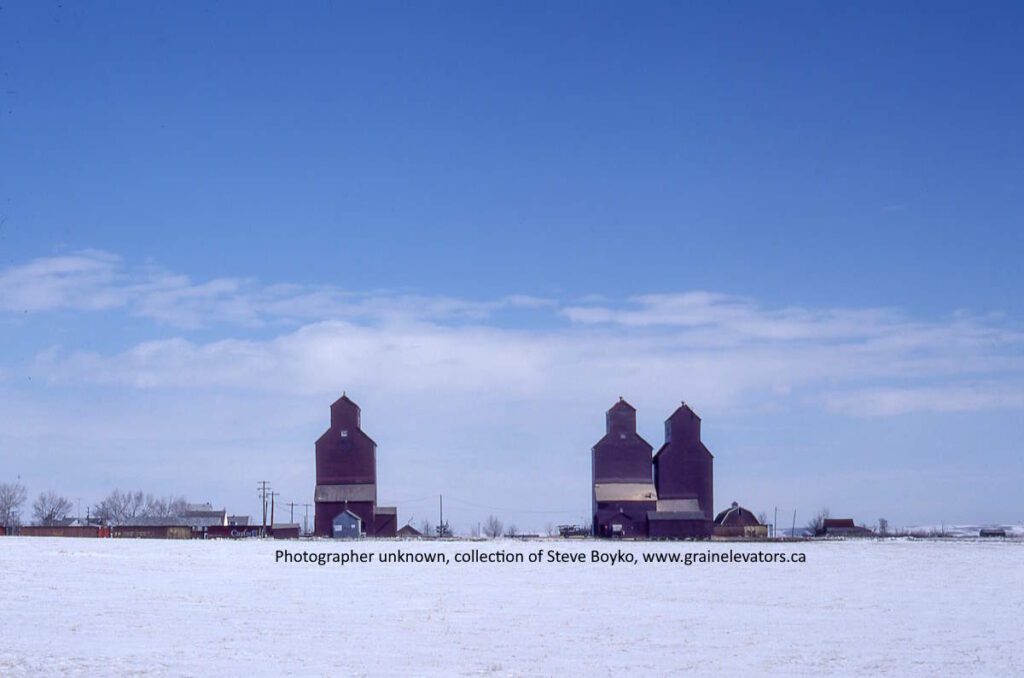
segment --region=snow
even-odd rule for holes
[[[610,543],[589,541],[405,542],[151,541],[0,537],[0,622],[5,631],[0,648],[0,675],[398,675],[615,675],[624,673],[717,675],[764,674],[1007,675],[1024,673],[1020,621],[1024,616],[1024,542],[1017,540],[936,541],[898,540],[795,543]],[[529,554],[551,549],[563,554],[642,553],[806,553],[807,563],[627,564],[560,563],[378,564],[380,553],[444,552],[448,559],[473,549]],[[274,562],[277,549],[323,553],[374,553],[374,563],[323,566]]]

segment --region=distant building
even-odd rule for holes
[[[835,537],[870,537],[875,536],[875,533],[865,527],[856,526],[852,518],[825,518],[822,527],[814,536]]]
[[[729,509],[722,511],[715,517],[713,533],[716,536],[742,538],[764,538],[768,536],[767,526],[762,524],[752,512],[744,508],[734,501]]]
[[[316,473],[314,534],[321,536],[365,536],[394,537],[397,530],[397,510],[393,507],[377,506],[376,465],[376,443],[360,428],[361,410],[346,394],[331,405],[331,426],[316,442]]]
[[[297,523],[276,523],[269,528],[269,535],[276,539],[298,539],[300,536],[301,526]]]
[[[109,537],[110,533],[109,528],[97,525],[81,525],[28,525],[17,528],[15,533],[24,536],[55,537],[82,537],[86,538]]]
[[[200,504],[186,504],[185,510],[179,515],[183,523],[193,528],[199,528],[215,526],[228,526],[228,518],[226,509],[215,509],[210,502]]]
[[[411,525],[407,524],[398,530],[397,535],[400,538],[420,538],[423,536],[421,532]]]
[[[195,504],[186,504],[184,509],[180,514],[171,516],[135,516],[118,523],[123,528],[140,528],[134,531],[123,530],[115,536],[121,537],[130,536],[137,537],[148,535],[154,538],[177,538],[176,536],[162,537],[158,535],[178,535],[178,530],[164,530],[164,528],[187,527],[197,539],[209,535],[225,536],[230,525],[226,509],[215,509],[210,502]],[[146,532],[147,528],[160,528]]]
[[[700,420],[685,403],[665,423],[666,442],[653,458],[651,445],[636,432],[636,409],[621,398],[606,414],[606,434],[592,449],[592,496],[593,534],[600,537],[653,538],[710,538],[712,531],[713,479],[711,454],[700,440]]]
[[[248,526],[250,521],[250,517],[248,516],[229,515],[227,518],[227,522],[228,526],[233,526],[244,527]]]

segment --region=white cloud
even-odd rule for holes
[[[525,295],[512,295],[494,300],[482,301],[384,291],[370,292],[347,290],[333,286],[281,284],[264,286],[245,278],[218,278],[202,282],[152,266],[130,267],[118,256],[97,250],[86,250],[67,255],[38,259],[0,272],[0,310],[19,312],[40,312],[57,310],[88,311],[123,309],[134,316],[150,319],[182,330],[219,325],[251,327],[339,318],[359,319],[420,318],[443,319],[482,319],[504,309],[537,309],[552,306],[553,301]]]
[[[817,398],[833,409],[846,392],[862,394],[867,384],[882,382],[913,388],[921,381],[942,380],[949,388],[980,374],[1019,384],[1022,360],[1006,350],[1020,344],[985,345],[975,339],[980,330],[973,325],[948,327],[943,331],[923,331],[912,341],[894,342],[886,331],[866,339],[837,343],[780,342],[735,344],[714,342],[705,327],[693,341],[687,331],[673,330],[665,333],[629,332],[574,328],[543,331],[510,330],[476,325],[449,326],[424,322],[364,323],[329,321],[309,324],[267,340],[229,339],[197,343],[178,337],[142,343],[115,353],[41,351],[33,371],[55,384],[95,383],[143,388],[220,388],[288,394],[329,394],[342,387],[381,390],[398,394],[425,392],[472,401],[503,397],[551,400],[644,393],[675,401],[681,396],[718,411],[748,407],[763,399],[780,397]],[[1013,399],[969,398],[976,391],[951,388],[933,392],[931,397],[908,400],[902,409],[858,408],[858,413],[888,414],[919,409],[939,411],[1013,406]]]
[[[825,400],[833,411],[867,417],[896,415],[922,411],[939,412],[971,412],[992,409],[1006,409],[1015,410],[1024,409],[1024,388],[1020,384],[980,383],[932,387],[874,388],[859,390],[849,393],[828,395]]]
[[[891,308],[765,309],[753,300],[703,291],[641,296],[619,305],[598,297],[563,307],[550,300],[520,295],[485,301],[385,292],[352,292],[329,286],[263,285],[252,279],[216,279],[200,282],[153,267],[131,268],[114,254],[86,251],[32,262],[0,272],[0,307],[12,311],[69,309],[85,312],[115,309],[179,328],[217,326],[226,338],[198,343],[175,335],[110,352],[47,348],[40,351],[31,371],[54,384],[102,384],[144,389],[237,389],[281,394],[328,395],[345,386],[399,394],[427,392],[472,402],[524,397],[559,401],[644,393],[674,401],[683,396],[703,407],[720,411],[755,406],[767,399],[786,399],[873,416],[919,411],[965,411],[1021,407],[1015,394],[1024,380],[1023,335],[1002,318],[977,318],[962,310],[941,321],[919,321]],[[542,329],[510,328],[491,322],[492,315],[515,307],[549,315]],[[245,327],[278,327],[275,337],[249,339]],[[1004,390],[998,398],[978,383],[995,384]],[[8,380],[18,371],[6,368]]]
[[[0,273],[0,309],[10,311],[46,311],[67,308],[91,311],[125,306],[132,293],[119,277],[120,257],[96,250],[86,250],[68,255],[34,260],[25,265],[9,268]]]

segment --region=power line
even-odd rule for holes
[[[471,502],[450,496],[449,499],[465,505],[496,511],[519,513],[552,514],[580,514],[579,509],[571,510],[544,510],[513,508],[505,508],[492,506]]]
[[[419,503],[428,501],[432,501],[436,495],[427,496],[413,499],[389,498],[385,501],[389,504],[408,504]]]

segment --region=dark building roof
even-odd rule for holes
[[[734,501],[729,509],[724,510],[717,515],[714,521],[715,526],[757,526],[761,524],[754,514],[747,509],[740,506]]]
[[[423,536],[421,532],[409,524],[405,525],[397,531],[397,536],[402,537],[418,537]]]
[[[620,395],[618,402],[612,406],[611,410],[628,408],[629,410],[636,411],[636,409],[630,404]]]
[[[343,395],[336,400],[331,406],[331,409],[341,406],[352,408],[357,412],[361,412],[361,408],[353,401],[347,397],[347,393],[343,391]]]
[[[823,524],[823,529],[836,528],[851,528],[855,527],[854,520],[851,518],[825,518]]]

